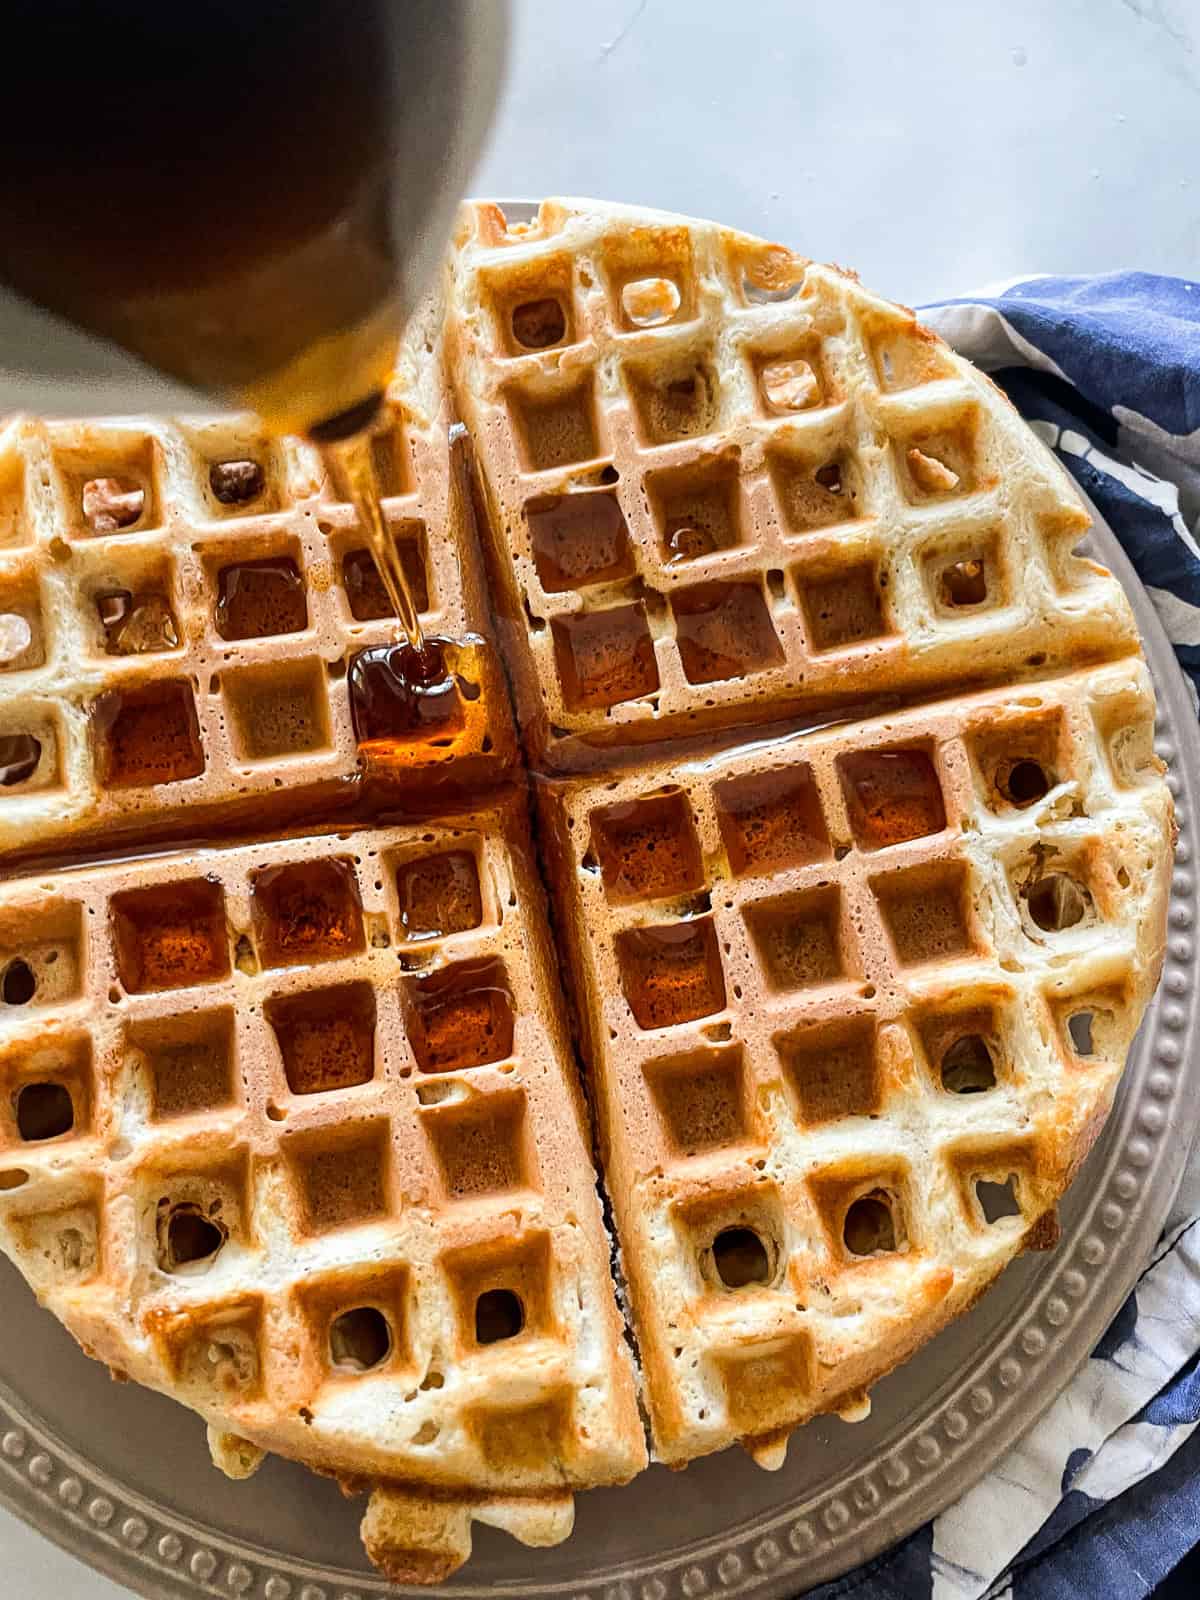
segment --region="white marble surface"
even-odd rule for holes
[[[1090,272],[1131,266],[1190,275],[1200,270],[1200,177],[1193,157],[1200,120],[1200,7],[1192,0],[842,0],[833,4],[802,0],[519,0],[509,92],[476,192],[597,194],[706,215],[773,237],[815,257],[853,265],[877,291],[913,304],[1028,271]]]
[[[834,6],[782,0],[716,4],[706,0],[519,0],[508,93],[474,191],[501,195],[592,194],[711,215],[823,258],[854,265],[873,288],[913,304],[1029,271],[1091,272],[1131,266],[1195,276],[1200,270],[1200,177],[1194,171],[1200,108],[1200,9],[1193,0],[945,0],[843,0]],[[90,1573],[0,1510],[0,1591],[16,1600],[114,1600],[125,1591]]]

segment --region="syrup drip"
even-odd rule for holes
[[[324,443],[320,447],[323,461],[338,494],[352,505],[414,660],[420,662],[425,655],[426,649],[417,609],[414,603],[397,544],[389,532],[380,506],[370,431],[364,427],[344,438]]]
[[[444,640],[425,640],[419,652],[404,642],[365,649],[352,659],[348,674],[352,714],[357,742],[363,749],[449,737],[461,727],[463,715],[459,684],[445,666]]]
[[[353,505],[382,583],[390,599],[403,637],[394,645],[369,647],[351,661],[348,676],[352,716],[358,745],[367,752],[386,756],[388,746],[416,741],[436,742],[441,736],[447,740],[462,724],[462,707],[458,682],[446,666],[443,640],[425,640],[398,542],[391,535],[381,509],[370,430],[363,427],[345,437],[320,444],[322,459],[338,494]]]

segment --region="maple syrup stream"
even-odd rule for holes
[[[352,505],[399,623],[402,637],[396,644],[369,648],[356,655],[348,672],[352,713],[358,744],[367,752],[386,756],[387,746],[425,736],[452,723],[460,709],[457,684],[446,663],[442,640],[425,638],[397,543],[391,535],[381,508],[372,451],[371,427],[360,427],[342,437],[316,441],[336,493]]]
[[[418,658],[424,657],[427,647],[396,543],[390,536],[381,508],[372,457],[370,429],[362,428],[342,439],[321,443],[319,447],[325,467],[339,495],[353,505],[360,528],[366,537],[382,582],[388,594],[408,645]]]

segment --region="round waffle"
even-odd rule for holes
[[[353,654],[390,636],[372,566],[304,446],[265,441],[242,422],[12,425],[0,441],[0,856],[0,1245],[90,1353],[204,1414],[217,1464],[242,1476],[272,1449],[373,1493],[363,1527],[368,1551],[394,1579],[437,1580],[465,1559],[473,1517],[539,1544],[567,1535],[574,1489],[631,1478],[647,1461],[637,1387],[656,1456],[676,1465],[737,1440],[773,1467],[794,1427],[819,1410],[862,1415],[869,1386],[972,1302],[1018,1250],[1053,1244],[1055,1205],[1101,1125],[1162,959],[1173,810],[1150,740],[1155,705],[1129,607],[1111,574],[1073,553],[1089,518],[1067,478],[990,382],[851,275],[704,222],[567,200],[512,228],[495,205],[463,208],[444,289],[407,333],[376,465],[427,624],[459,645],[460,720],[363,779],[349,694]],[[554,967],[571,988],[597,1140],[594,1158]],[[607,1190],[618,1237],[616,1288],[597,1184]],[[525,760],[518,758],[500,659],[512,685]],[[525,827],[529,778],[538,809],[537,856]],[[122,859],[96,856],[100,837],[119,837]]]

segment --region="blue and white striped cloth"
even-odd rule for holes
[[[1200,1540],[1200,1157],[1194,1156],[1166,1227],[1132,1294],[1082,1370],[1025,1438],[974,1489],[895,1549],[813,1595],[889,1600],[1142,1600]],[[1200,284],[1136,272],[1087,278],[1042,277],[1014,282],[983,297],[946,302],[922,313],[954,346],[989,371],[1101,510],[1149,592],[1196,696],[1200,674]]]

